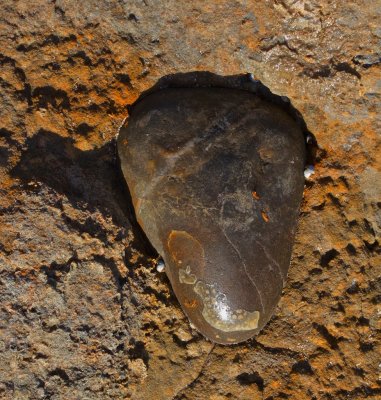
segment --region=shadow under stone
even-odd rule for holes
[[[91,213],[97,211],[101,212],[104,216],[111,217],[114,223],[118,226],[132,229],[134,236],[133,247],[147,257],[156,257],[157,253],[150,244],[136,220],[129,191],[121,172],[116,152],[116,145],[115,140],[107,143],[102,147],[94,150],[82,151],[74,146],[74,141],[70,138],[64,138],[53,132],[41,129],[35,135],[26,141],[26,150],[22,153],[20,161],[11,172],[12,176],[21,180],[24,190],[32,190],[28,184],[32,180],[45,184],[56,192],[66,197],[73,207],[81,210],[85,209]],[[100,233],[97,225],[90,222],[83,229],[93,236],[99,237]]]

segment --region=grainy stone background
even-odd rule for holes
[[[380,331],[381,298],[380,263],[380,134],[381,52],[380,2],[371,0],[274,1],[153,1],[1,0],[0,5],[0,323],[0,398],[5,399],[317,399],[381,398]],[[204,69],[222,75],[252,73],[275,93],[289,97],[303,116],[320,147],[312,180],[307,183],[287,286],[275,316],[259,336],[243,344],[226,347],[211,344],[190,328],[163,274],[158,276],[150,259],[152,252],[145,244],[133,222],[127,192],[119,173],[114,139],[131,103],[163,75]]]

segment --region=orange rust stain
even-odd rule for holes
[[[198,301],[194,299],[185,299],[184,304],[187,308],[189,308],[193,309],[197,307],[198,305]]]
[[[260,197],[256,191],[252,191],[252,193],[251,193],[253,198],[256,200],[259,200],[260,198]]]
[[[276,389],[282,386],[282,382],[280,381],[275,380],[269,383],[269,387],[274,388],[272,389]]]
[[[261,213],[263,219],[266,223],[269,222],[270,219],[269,218],[268,213],[267,215],[266,211],[263,210]]]
[[[179,267],[184,266],[189,266],[194,269],[199,269],[205,267],[205,259],[204,250],[200,242],[187,232],[185,231],[171,231],[168,237],[168,246],[169,252],[176,263]]]
[[[258,36],[248,35],[243,39],[243,41],[248,48],[249,49],[253,51],[259,48],[261,41],[261,40]]]

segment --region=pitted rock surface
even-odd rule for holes
[[[0,1],[0,352],[0,399],[159,400],[289,399],[317,400],[380,399],[381,391],[379,357],[381,353],[380,326],[380,184],[380,122],[381,114],[379,2],[366,0],[276,1],[135,0],[121,1],[36,0],[32,1]],[[221,77],[251,73],[274,93],[288,97],[301,114],[319,144],[314,173],[306,184],[287,282],[273,317],[255,338],[233,346],[215,346],[192,328],[182,311],[165,274],[158,274],[132,220],[129,203],[119,171],[114,139],[128,113],[127,107],[165,75],[191,71],[209,71]]]

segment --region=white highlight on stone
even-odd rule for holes
[[[180,283],[189,284],[195,284],[197,280],[197,278],[193,273],[192,275],[191,270],[189,264],[184,271],[184,269],[180,269],[179,272],[179,279]]]
[[[251,312],[241,309],[233,310],[229,305],[225,294],[222,293],[217,290],[214,285],[206,284],[200,280],[197,280],[196,275],[192,273],[190,266],[188,265],[185,269],[181,268],[179,271],[179,279],[180,283],[193,285],[193,291],[201,298],[203,307],[202,311],[202,315],[207,322],[213,327],[221,331],[226,332],[253,330],[257,328],[260,315],[258,311]]]
[[[306,180],[310,180],[308,179],[315,173],[314,166],[310,165],[308,165],[304,171],[304,176]]]
[[[165,270],[165,264],[163,260],[159,260],[157,263],[156,268],[157,272],[161,273],[162,272]]]

